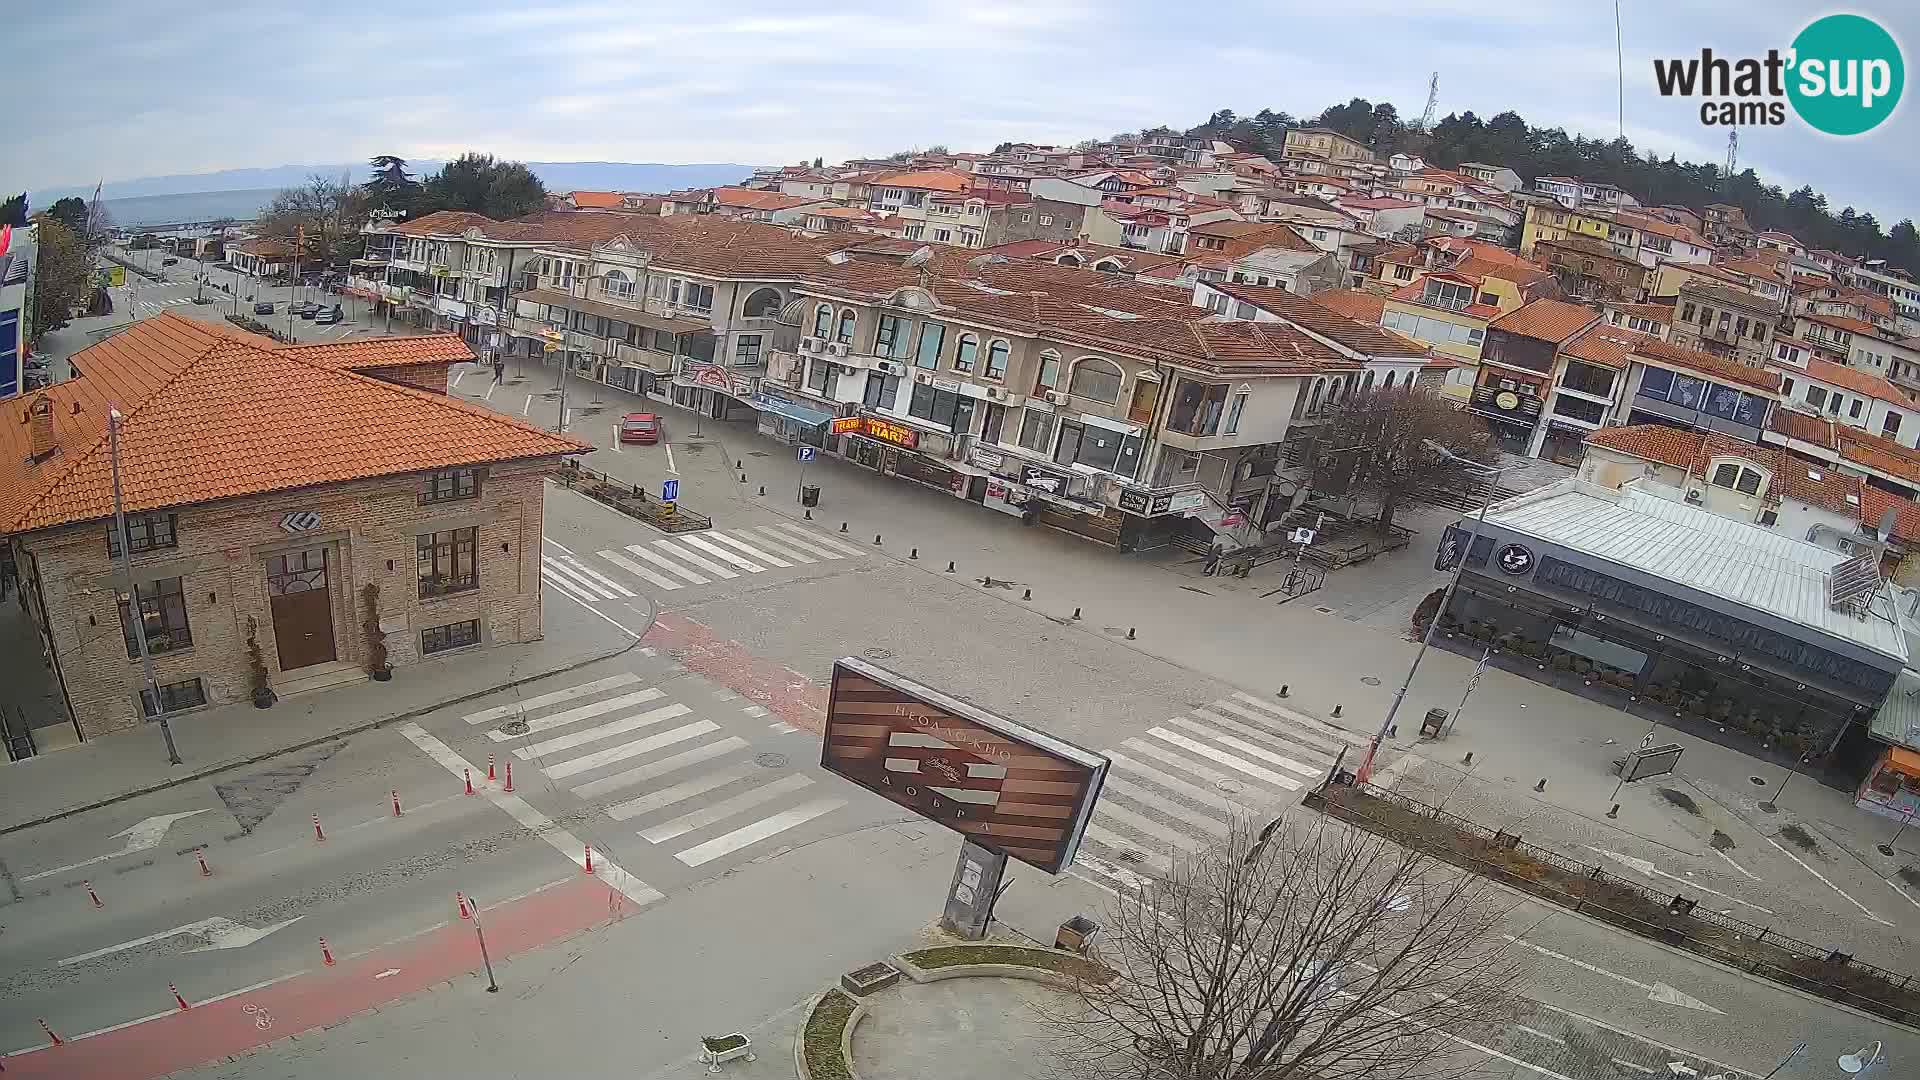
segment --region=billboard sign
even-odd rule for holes
[[[960,833],[978,845],[1056,875],[1069,868],[1105,778],[1108,759],[850,656],[834,662],[821,766],[893,802]]]

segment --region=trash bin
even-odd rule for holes
[[[1449,716],[1448,710],[1442,708],[1430,708],[1426,712],[1421,724],[1421,737],[1440,738]]]
[[[811,508],[819,505],[820,486],[814,485],[803,485],[800,492],[800,501],[802,506]]]
[[[1089,944],[1099,930],[1099,925],[1085,915],[1077,915],[1060,924],[1056,936],[1055,949],[1085,954]]]

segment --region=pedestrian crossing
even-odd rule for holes
[[[1170,874],[1178,856],[1223,841],[1235,824],[1258,826],[1270,821],[1328,774],[1345,749],[1349,766],[1370,740],[1283,705],[1240,691],[1151,726],[1107,751],[1111,766],[1075,864],[1107,882],[1132,888],[1146,884],[1145,877]]]
[[[710,530],[580,555],[563,551],[542,554],[542,577],[547,586],[584,604],[633,598],[642,583],[664,593],[784,569],[863,557],[865,552],[857,546],[792,522],[727,530]]]
[[[682,864],[693,869],[759,846],[845,806],[847,801],[823,792],[812,775],[782,767],[765,767],[747,739],[731,734],[717,720],[693,714],[695,710],[629,672],[567,686],[510,704],[478,710],[462,717],[469,726],[493,725],[483,733],[490,742],[504,744],[508,754],[581,800],[615,799],[602,810],[647,843],[665,848]],[[737,702],[736,697],[726,708],[761,723],[766,709]],[[583,567],[554,560],[575,576]]]

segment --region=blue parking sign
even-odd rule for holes
[[[813,460],[816,452],[816,448],[803,445],[798,448],[798,460],[803,463],[809,462]]]
[[[661,498],[663,502],[677,502],[679,479],[667,479],[663,481]]]

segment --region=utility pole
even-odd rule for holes
[[[120,465],[121,459],[120,438],[124,418],[118,409],[109,409],[109,422],[111,473],[115,533],[118,539],[120,569],[126,585],[128,600],[127,618],[133,626],[138,655],[141,662],[146,691],[149,696],[164,739],[170,764],[178,765],[183,763],[174,741],[167,718],[165,706],[159,694],[136,585],[132,577],[128,536],[124,511]]]
[[[294,319],[299,275],[300,251],[304,241],[304,226],[296,226],[296,233],[293,257],[287,311],[288,325],[287,334],[290,342],[294,340]]]

